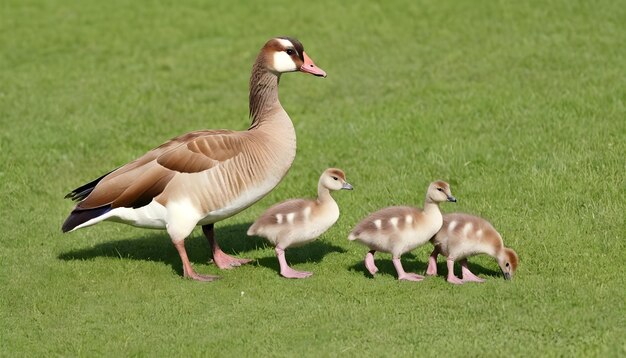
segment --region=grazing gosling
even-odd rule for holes
[[[401,255],[426,243],[442,226],[442,215],[439,208],[439,203],[448,201],[456,202],[450,191],[449,184],[443,181],[435,181],[429,185],[427,192],[423,209],[405,206],[399,206],[385,208],[371,214],[360,222],[349,235],[348,240],[356,240],[370,248],[365,258],[365,266],[372,275],[379,271],[374,262],[374,255],[376,251],[391,253],[394,266],[398,274],[398,280],[420,281],[425,277],[417,274],[405,272],[400,260]]]
[[[479,217],[461,213],[451,213],[443,216],[443,224],[440,230],[430,241],[434,245],[434,249],[429,258],[429,263],[426,275],[437,275],[437,256],[441,254],[447,257],[447,264],[448,272],[447,281],[454,284],[461,284],[467,282],[484,282],[484,280],[473,274],[467,266],[467,257],[479,254],[486,254],[495,258],[507,280],[511,279],[518,265],[518,256],[512,249],[504,247],[501,236],[489,222]],[[453,270],[455,261],[460,261],[462,268],[462,279],[455,276]]]
[[[255,235],[263,237],[275,246],[275,250],[280,266],[280,275],[287,278],[305,278],[311,276],[312,272],[294,270],[286,262],[284,249],[301,246],[314,240],[331,227],[337,220],[339,216],[339,209],[337,204],[330,194],[330,190],[353,190],[352,186],[347,182],[343,171],[335,168],[329,168],[324,171],[318,182],[318,196],[317,200],[295,199],[288,200],[271,207],[262,214],[253,224],[246,233],[250,236]]]

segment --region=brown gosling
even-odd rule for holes
[[[280,267],[280,275],[286,278],[305,278],[311,276],[312,272],[294,270],[287,263],[285,257],[285,250],[290,247],[302,246],[314,240],[331,227],[339,218],[339,208],[329,191],[343,190],[353,190],[352,186],[347,182],[343,171],[335,168],[328,168],[322,174],[318,183],[318,196],[316,200],[298,199],[291,199],[273,206],[264,212],[253,224],[246,233],[251,236],[255,235],[266,238],[275,248]]]
[[[449,184],[443,181],[435,181],[429,185],[426,195],[423,209],[406,206],[398,206],[385,208],[371,214],[356,225],[348,237],[351,241],[355,240],[369,247],[370,251],[365,256],[365,266],[372,275],[379,271],[374,262],[374,255],[376,251],[391,253],[394,266],[398,274],[398,280],[420,281],[425,277],[417,274],[405,272],[400,260],[401,255],[414,249],[426,243],[442,226],[442,215],[439,208],[439,202],[456,202],[450,191]]]
[[[479,254],[486,254],[496,259],[507,281],[511,279],[518,265],[518,256],[512,249],[504,247],[502,237],[489,222],[479,217],[461,213],[451,213],[443,216],[443,224],[440,230],[430,241],[434,245],[434,249],[429,258],[429,263],[426,275],[437,275],[437,256],[441,254],[447,257],[447,264],[448,272],[447,281],[454,284],[461,284],[467,282],[484,282],[484,280],[473,274],[467,266],[467,257]],[[462,269],[462,279],[455,276],[453,270],[455,261],[460,261]]]

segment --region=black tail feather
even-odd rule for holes
[[[63,224],[62,227],[62,231],[66,232],[70,231],[76,227],[92,219],[100,216],[106,213],[112,209],[111,205],[107,205],[101,207],[89,209],[85,209],[75,208],[70,214]]]
[[[82,201],[92,192],[95,187],[102,179],[114,171],[111,171],[92,181],[75,189],[71,192],[67,194],[64,198],[68,198],[74,201]]]

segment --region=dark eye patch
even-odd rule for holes
[[[338,177],[333,176],[332,178],[335,180],[338,180]]]
[[[291,55],[295,54],[295,50],[291,49],[287,49],[286,52],[287,54],[291,56]]]
[[[441,188],[437,188],[438,191],[443,192],[443,189]]]

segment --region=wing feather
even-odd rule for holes
[[[164,167],[182,173],[192,173],[201,172],[213,168],[221,163],[233,158],[240,154],[243,148],[243,137],[237,132],[223,132],[221,131],[217,133],[205,134],[180,145],[162,154],[157,158],[157,162]]]
[[[118,207],[130,207],[137,208],[148,204],[157,196],[163,192],[172,178],[179,173],[197,173],[217,167],[222,163],[237,156],[243,149],[244,138],[241,132],[221,130],[191,132],[175,138],[150,151],[138,159],[123,166],[103,177],[84,200],[76,206],[80,209],[90,209],[109,205],[113,208]]]

